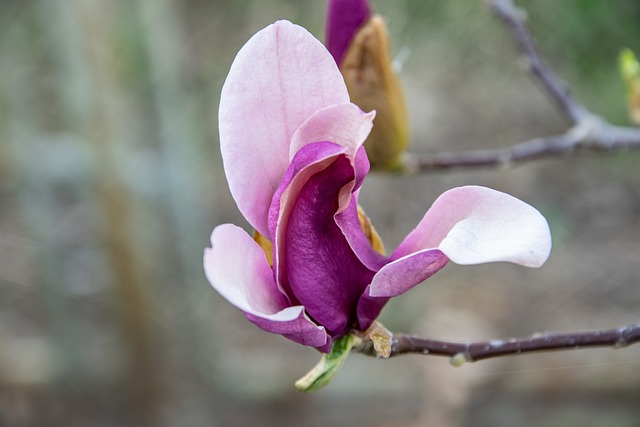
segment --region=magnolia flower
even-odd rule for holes
[[[537,210],[512,196],[487,188],[472,186],[453,189],[440,196],[417,226],[388,258],[374,249],[375,235],[366,216],[358,208],[358,193],[370,166],[363,144],[372,127],[375,112],[366,113],[350,102],[346,87],[334,60],[325,47],[304,29],[286,21],[279,21],[254,35],[236,56],[222,90],[219,114],[220,145],[230,190],[241,212],[256,231],[254,237],[235,225],[223,224],[213,230],[210,247],[204,250],[204,267],[208,280],[221,295],[244,312],[249,320],[266,331],[282,335],[296,342],[328,352],[333,342],[351,331],[365,331],[370,327],[389,298],[402,294],[431,276],[451,261],[461,264],[507,261],[531,267],[540,266],[548,257],[551,244],[548,224]]]

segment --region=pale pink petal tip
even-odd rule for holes
[[[219,111],[220,147],[231,192],[240,210],[254,228],[263,234],[268,233],[267,213],[271,199],[288,165],[291,138],[298,127],[315,112],[331,105],[349,102],[348,92],[335,62],[325,47],[306,30],[287,21],[278,21],[255,34],[239,51],[232,65],[222,90]]]
[[[289,154],[291,160],[303,146],[316,142],[327,141],[335,143],[348,148],[351,156],[355,156],[356,151],[363,145],[373,126],[373,121],[375,117],[375,111],[366,113],[353,103],[344,103],[330,106],[317,111],[304,122],[296,131],[293,136]]]

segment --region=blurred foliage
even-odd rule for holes
[[[599,0],[569,0],[558,2],[551,0],[517,1],[526,12],[533,32],[543,53],[551,65],[574,89],[579,99],[595,111],[618,123],[626,123],[627,117],[624,103],[620,102],[622,89],[617,77],[616,62],[619,51],[626,46],[636,51],[640,50],[640,28],[636,24],[640,18],[640,3],[633,0],[610,2]],[[384,1],[372,2],[380,13],[395,17],[391,24],[400,45],[415,46],[422,39],[446,39],[453,49],[445,54],[455,57],[468,66],[478,62],[484,62],[496,55],[514,55],[511,51],[497,51],[492,49],[497,37],[508,37],[508,30],[492,24],[493,20],[483,2],[406,0],[394,2],[392,6]]]
[[[569,80],[579,99],[586,104],[595,112],[603,115],[615,123],[628,123],[626,105],[621,101],[624,97],[624,88],[617,75],[616,59],[621,49],[625,46],[637,51],[640,47],[640,28],[635,24],[640,18],[640,4],[632,0],[628,0],[609,3],[595,0],[570,0],[559,4],[547,1],[540,2],[532,1],[521,3],[527,8],[532,24],[532,29],[552,65],[565,79]]]

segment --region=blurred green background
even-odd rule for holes
[[[317,362],[317,352],[260,331],[211,289],[202,272],[202,251],[215,224],[231,222],[247,227],[228,191],[217,144],[217,107],[220,90],[234,55],[252,34],[277,19],[296,21],[323,39],[324,0],[0,0],[0,426],[315,426],[338,425],[399,426],[640,426],[640,349],[636,347],[535,355],[484,362],[455,369],[445,360],[413,355],[382,362],[354,354],[329,387],[311,396],[298,394],[291,384]],[[387,305],[382,320],[391,330],[450,340],[481,340],[551,330],[600,329],[639,321],[640,181],[638,152],[547,160],[507,169],[447,172],[417,176],[369,175],[360,200],[390,250],[403,238],[439,194],[455,185],[482,184],[510,193],[538,207],[550,221],[554,238],[552,259],[540,270],[498,264],[472,267],[449,266],[431,280]],[[406,59],[401,73],[411,114],[413,152],[507,146],[525,139],[564,131],[566,123],[526,73],[510,35],[480,0],[372,0],[375,10],[387,17],[394,53]],[[616,68],[618,52],[626,46],[640,53],[640,3],[635,0],[538,0],[519,2],[527,9],[532,29],[547,60],[574,89],[579,100],[614,123],[627,124],[624,87]]]

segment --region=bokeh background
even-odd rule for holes
[[[385,361],[353,355],[329,387],[313,395],[298,394],[291,384],[319,360],[317,352],[260,331],[210,288],[201,269],[202,251],[215,224],[232,222],[249,228],[237,210],[226,185],[217,141],[217,108],[220,90],[235,53],[254,32],[282,17],[301,24],[323,39],[325,0],[0,0],[0,426],[315,426],[338,425],[399,426],[640,426],[640,347],[531,355],[490,361],[453,368],[447,360],[413,355]],[[426,283],[389,303],[381,320],[391,330],[450,340],[477,340],[527,335],[539,331],[564,331],[615,327],[640,320],[640,154],[625,153],[552,159],[504,169],[441,172],[414,176],[370,174],[360,200],[390,249],[415,225],[438,194],[456,185],[482,184],[510,193],[539,208],[549,220],[555,242],[551,260],[539,271],[499,264],[469,267],[450,265]],[[526,73],[511,36],[480,0],[377,0],[373,8],[387,17],[393,50],[404,63],[401,74],[411,114],[413,152],[499,147],[565,130],[566,122]],[[640,52],[640,4],[635,0],[523,0],[535,35],[550,64],[571,84],[579,100],[614,123],[627,124],[624,87],[617,72],[617,55],[624,46]]]

